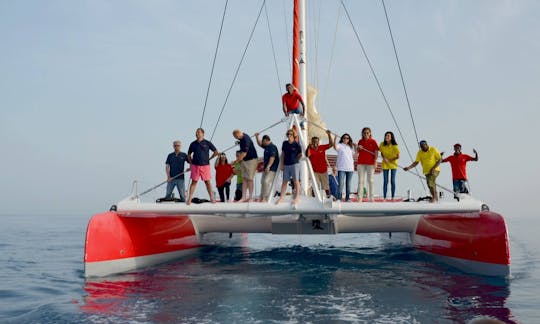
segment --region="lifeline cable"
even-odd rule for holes
[[[167,179],[155,185],[139,194],[135,195],[132,199],[135,199],[140,197],[156,189],[169,181],[169,179]],[[280,120],[263,129],[258,132],[259,133],[263,132],[276,126],[281,123],[285,122],[288,119],[285,117]],[[190,171],[190,167],[183,172],[175,176],[170,178],[170,180],[173,180],[182,175]],[[235,144],[227,148],[220,153],[222,153],[226,152],[230,150],[238,145],[236,142]],[[254,135],[253,135],[249,137],[254,137]]]

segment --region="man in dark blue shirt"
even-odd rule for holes
[[[181,202],[185,201],[184,173],[184,166],[187,159],[187,154],[181,151],[181,142],[177,140],[173,142],[174,152],[170,153],[167,157],[166,162],[166,169],[167,181],[166,198],[173,198],[173,193],[175,186],[177,189],[179,194],[179,198]]]
[[[205,183],[211,202],[215,204],[215,199],[213,195],[211,180],[211,170],[209,162],[210,160],[219,154],[219,153],[215,147],[211,142],[204,139],[204,131],[201,127],[196,130],[196,140],[190,144],[188,152],[188,160],[191,165],[191,182],[188,200],[185,202],[188,206],[191,202],[196,186],[199,179],[202,179]],[[212,156],[209,156],[209,151],[212,150],[213,152]]]
[[[277,148],[271,141],[269,136],[265,134],[262,138],[262,142],[259,138],[259,133],[255,133],[255,135],[258,145],[264,149],[263,172],[261,180],[261,201],[267,201],[272,190],[273,186],[272,186],[279,164],[279,153]]]
[[[240,152],[241,150],[240,156],[232,164],[241,161],[241,167],[243,179],[243,197],[242,201],[250,201],[253,197],[254,179],[257,168],[258,160],[258,156],[255,148],[250,136],[237,129],[233,131],[233,135],[235,139],[239,140]]]
[[[286,191],[287,184],[290,178],[293,180],[296,188],[293,203],[293,207],[299,202],[300,180],[300,171],[299,160],[302,156],[302,149],[299,143],[295,141],[295,134],[293,129],[289,129],[286,133],[288,140],[284,141],[282,147],[281,163],[281,168],[283,171],[283,178],[280,197],[276,203],[277,204],[283,201]]]

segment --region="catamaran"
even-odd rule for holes
[[[287,197],[284,203],[275,205],[270,195],[265,203],[260,201],[193,204],[170,202],[144,202],[141,194],[134,191],[130,196],[120,201],[108,211],[94,215],[89,222],[86,234],[84,259],[85,277],[99,277],[136,270],[183,257],[194,253],[204,245],[204,236],[214,233],[226,240],[234,233],[262,233],[307,235],[312,234],[335,235],[343,233],[405,233],[414,247],[466,272],[494,276],[508,276],[510,272],[510,259],[508,235],[505,219],[499,214],[490,211],[485,203],[467,194],[459,194],[459,200],[449,200],[432,203],[407,199],[399,201],[366,201],[361,203],[345,202],[329,198],[319,188],[309,161],[305,159],[301,162],[302,171],[299,203],[292,205]],[[306,74],[306,41],[305,0],[294,0],[292,82],[304,98],[308,97]],[[310,114],[306,114],[307,119],[301,120],[298,115],[292,115],[282,121],[298,131],[298,140],[304,150],[308,144],[309,130],[314,128],[315,122],[309,122]],[[301,130],[300,125],[302,121],[308,126]],[[278,185],[274,179],[272,194]],[[362,199],[360,194],[356,199]]]

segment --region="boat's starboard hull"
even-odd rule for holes
[[[424,215],[419,220],[413,240],[414,247],[451,261],[449,263],[465,271],[483,275],[500,276],[508,276],[510,272],[510,253],[507,228],[504,218],[500,215],[493,212],[485,211],[480,213],[464,214]]]

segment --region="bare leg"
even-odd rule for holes
[[[249,192],[248,201],[252,201],[250,200],[254,197],[253,196],[254,180],[253,179],[249,179],[247,184]]]
[[[196,180],[192,180],[191,184],[190,185],[189,192],[189,196],[187,200],[186,201],[186,205],[190,205],[191,203],[191,202],[195,188],[196,188],[197,182]]]
[[[277,204],[281,203],[282,202],[284,197],[286,193],[287,185],[288,181],[283,181],[282,184],[281,189],[280,196],[276,203]]]
[[[432,187],[434,188],[430,188],[430,190],[432,197],[432,202],[438,202],[438,194],[436,188],[437,187]]]
[[[299,201],[300,184],[300,182],[297,178],[295,181],[295,188],[297,188],[293,202],[293,205],[296,205]]]
[[[216,203],[213,193],[212,188],[211,182],[212,181],[208,180],[206,182],[205,180],[206,187],[212,203]]]
[[[249,179],[244,178],[243,180],[242,187],[242,199],[239,201],[242,202],[246,201],[246,200],[248,184]]]

